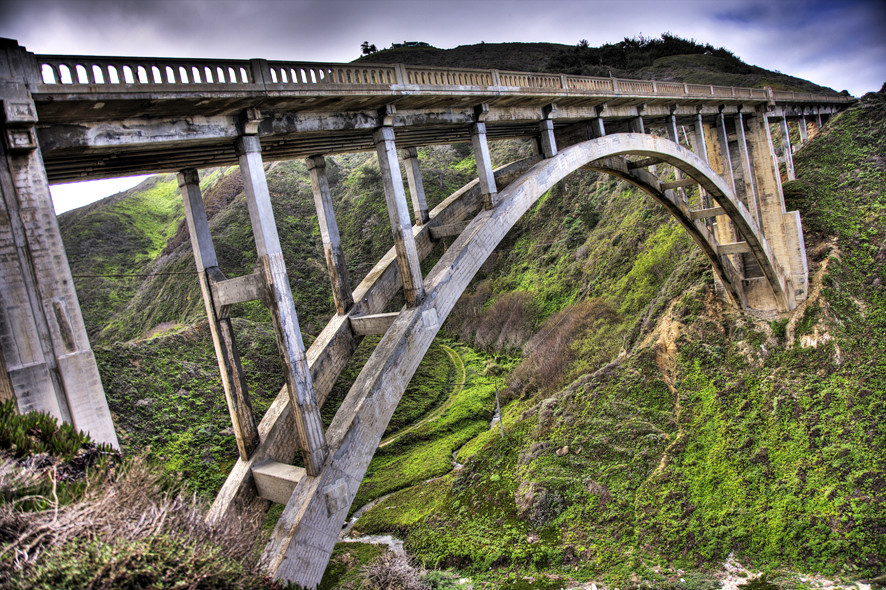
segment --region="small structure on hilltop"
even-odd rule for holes
[[[405,41],[402,43],[392,43],[391,48],[400,48],[423,47],[431,47],[429,43],[417,41]]]

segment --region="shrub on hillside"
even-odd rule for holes
[[[78,498],[88,485],[86,481],[90,474],[99,474],[122,459],[121,454],[108,445],[94,443],[86,433],[80,432],[68,423],[58,424],[55,418],[45,413],[35,412],[22,415],[17,413],[15,403],[11,400],[0,404],[0,495],[0,504],[14,501],[18,510],[42,510],[51,505],[66,504]]]
[[[389,551],[365,567],[363,571],[365,577],[363,586],[369,590],[430,590],[431,586],[421,580],[421,570],[414,568],[407,557],[396,555],[393,551]]]
[[[594,298],[583,301],[550,317],[523,347],[525,359],[511,374],[508,379],[509,397],[516,397],[536,391],[553,391],[575,372],[570,370],[580,355],[585,355],[581,367],[590,370],[610,360],[616,351],[612,345],[614,340],[608,337],[605,343],[594,337],[599,334],[608,334],[610,330],[619,320],[619,315],[611,306],[601,299]]]
[[[240,518],[219,523],[207,523],[205,506],[193,496],[184,494],[173,481],[139,457],[118,465],[120,453],[93,443],[87,435],[45,414],[16,415],[12,403],[0,405],[0,564],[0,586],[18,589],[37,588],[267,588],[269,581],[258,573],[254,549],[262,515],[249,512]]]
[[[481,283],[473,293],[467,293],[461,297],[450,315],[447,326],[447,330],[456,334],[463,339],[485,349],[499,350],[518,349],[531,337],[538,323],[540,311],[535,301],[534,294],[527,291],[515,291],[497,296],[492,303],[488,304],[491,292],[487,283]]]
[[[261,520],[258,513],[219,523],[207,523],[204,505],[193,496],[187,496],[174,488],[166,477],[137,457],[121,467],[99,485],[91,486],[80,500],[65,506],[56,505],[42,511],[22,512],[11,502],[0,507],[0,584],[13,588],[141,588],[148,587],[181,588],[260,588],[269,583],[258,572],[253,551]]]

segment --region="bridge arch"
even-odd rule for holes
[[[784,276],[757,224],[727,184],[702,159],[674,142],[650,135],[629,133],[602,137],[564,148],[555,156],[537,162],[498,194],[498,205],[476,215],[424,279],[425,296],[416,306],[403,309],[391,324],[357,378],[325,433],[330,453],[318,476],[301,478],[263,554],[263,563],[275,577],[313,588],[318,584],[337,539],[343,517],[357,492],[365,472],[405,388],[449,313],[489,255],[515,224],[544,193],[568,175],[584,167],[612,173],[634,183],[664,205],[690,233],[709,258],[733,301],[742,304],[739,276],[719,250],[715,239],[702,222],[692,219],[688,206],[667,193],[653,173],[631,168],[626,156],[642,156],[671,164],[704,187],[733,223],[766,275],[780,306],[788,307]],[[244,461],[239,470],[249,469]]]

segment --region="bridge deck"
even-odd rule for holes
[[[266,159],[288,159],[374,149],[371,132],[385,123],[397,126],[397,142],[400,147],[470,141],[468,126],[476,120],[475,108],[482,103],[488,109],[484,114],[490,139],[537,136],[544,109],[556,105],[550,115],[558,128],[597,116],[610,120],[637,117],[638,107],[649,121],[675,114],[686,116],[732,112],[764,104],[783,109],[787,114],[802,113],[805,104],[839,108],[851,99],[840,95],[785,92],[763,89],[491,70],[435,68],[397,65],[330,64],[257,60],[213,60],[33,55],[30,83],[39,118],[38,134],[47,173],[51,183],[151,172],[173,172],[189,166],[200,168],[236,164],[233,142],[238,134],[237,119],[245,109],[254,108],[261,112],[260,134]]]

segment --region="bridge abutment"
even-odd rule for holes
[[[789,308],[793,309],[797,302],[807,299],[808,267],[799,212],[786,212],[777,157],[775,152],[770,131],[768,118],[763,110],[748,120],[748,140],[753,158],[755,175],[760,202],[760,228],[769,243],[785,277],[789,283],[786,287]]]
[[[95,440],[118,448],[119,444],[81,312],[51,199],[48,182],[36,136],[37,113],[29,88],[27,54],[14,43],[0,50],[0,93],[4,115],[2,145],[0,149],[0,219],[0,337],[0,398],[15,398],[19,412],[44,411],[85,431]]]

